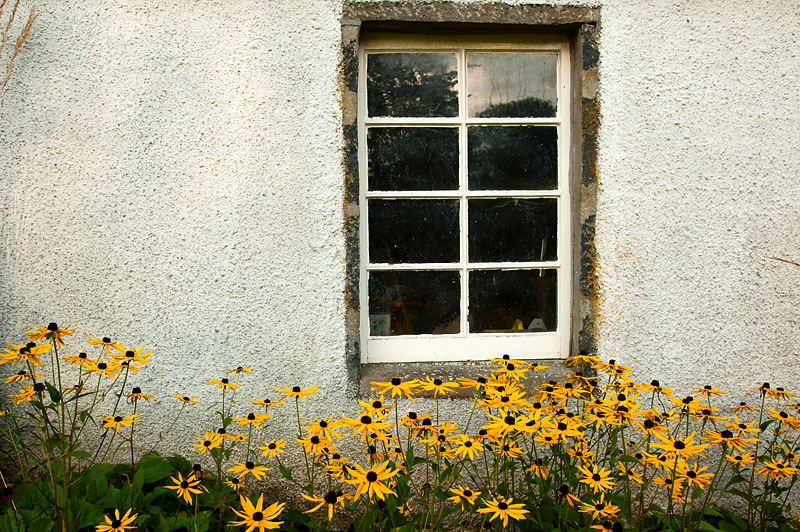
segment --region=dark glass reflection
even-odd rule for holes
[[[384,336],[430,334],[457,334],[460,330],[460,273],[452,271],[373,271],[368,275],[370,336]]]
[[[552,261],[557,259],[557,200],[553,198],[533,199],[500,198],[496,199],[473,199],[468,201],[469,257],[470,262]]]
[[[369,247],[369,262],[374,263],[440,263],[457,262],[459,258],[459,200],[398,199],[394,200],[373,199],[368,201]]]
[[[458,190],[458,128],[424,127],[372,127],[367,130],[368,162],[368,190],[396,191],[417,190]]]
[[[535,332],[554,331],[557,327],[557,270],[552,269],[502,271],[498,270],[478,270],[469,272],[469,330],[474,333],[487,332]]]
[[[469,117],[556,117],[556,105],[557,55],[527,52],[504,53],[468,53],[467,58],[467,69],[469,90],[468,99]]]
[[[368,115],[372,117],[452,117],[458,115],[457,71],[456,53],[375,53],[367,55],[367,99]]]
[[[476,126],[468,128],[468,185],[470,190],[552,190],[558,188],[557,163],[557,128],[553,126]]]

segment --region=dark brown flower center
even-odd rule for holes
[[[369,482],[374,482],[377,480],[378,476],[374,471],[369,471],[366,475],[366,480]]]
[[[391,382],[392,386],[399,386],[401,383],[401,379],[400,379],[396,377],[394,378],[392,378]]]
[[[508,506],[505,502],[499,502],[498,504],[498,508],[501,510],[505,510],[509,507]]]
[[[294,386],[292,389],[292,392],[295,393],[299,393],[301,390],[302,389],[298,386]]]
[[[252,520],[257,522],[262,520],[264,517],[263,513],[258,511],[252,515]]]

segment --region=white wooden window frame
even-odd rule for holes
[[[387,34],[383,35],[362,35],[359,54],[358,107],[358,133],[360,229],[360,329],[363,363],[434,362],[480,360],[505,354],[522,359],[550,359],[567,357],[569,348],[571,315],[571,201],[569,193],[571,96],[570,87],[570,48],[568,38],[560,35],[459,37]],[[454,126],[459,128],[459,189],[455,191],[413,191],[367,192],[367,127],[379,125],[403,125]],[[367,117],[366,67],[368,54],[382,52],[456,52],[458,60],[459,115],[451,118]],[[477,125],[547,125],[557,127],[558,188],[554,190],[530,191],[471,191],[467,189],[466,127]],[[531,51],[557,54],[557,112],[555,117],[539,118],[476,118],[467,116],[466,52],[514,52]],[[461,271],[460,330],[459,334],[435,334],[388,336],[369,336],[368,273],[382,270],[436,270]],[[459,199],[460,259],[458,263],[438,264],[391,264],[369,263],[368,199],[397,199],[400,198]],[[553,198],[557,200],[557,236],[558,260],[542,262],[507,262],[469,263],[467,257],[467,199],[482,197]],[[512,333],[470,333],[468,329],[468,271],[480,269],[527,269],[532,268],[557,269],[557,327],[555,331]]]

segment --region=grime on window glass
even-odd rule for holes
[[[359,135],[361,234],[361,325],[364,362],[463,360],[506,354],[526,358],[565,357],[569,344],[570,270],[569,127],[569,46],[566,38],[560,36],[461,38],[383,35],[365,35],[362,39],[359,87]]]

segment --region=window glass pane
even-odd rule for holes
[[[460,329],[460,273],[452,271],[373,271],[368,275],[370,336],[385,336],[423,334],[457,334]]]
[[[368,154],[368,189],[385,191],[410,190],[458,190],[458,155],[458,128],[424,127],[414,128],[410,127],[376,128],[368,128],[367,138]]]
[[[557,55],[527,52],[515,53],[467,53],[468,102],[469,117],[556,117],[556,85]]]
[[[468,182],[470,190],[553,190],[558,188],[557,165],[557,128],[553,126],[477,126],[468,128]]]
[[[557,260],[557,200],[553,198],[531,199],[497,198],[499,199],[473,199],[468,202],[468,228],[469,261],[474,262],[545,261]]]
[[[369,262],[374,263],[440,263],[457,262],[459,258],[459,200],[432,200],[399,199],[395,200],[368,200],[369,242]]]
[[[490,332],[537,332],[554,331],[557,327],[557,269],[535,269],[506,271],[496,270],[478,270],[469,272],[469,329],[471,333]]]
[[[368,115],[374,117],[452,117],[458,115],[457,57],[455,53],[376,53],[367,55],[367,99]]]

